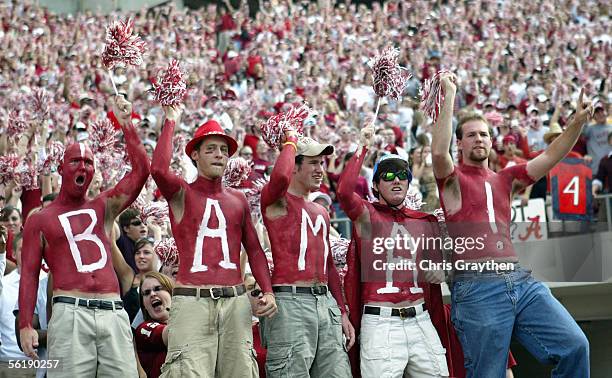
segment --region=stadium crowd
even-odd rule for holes
[[[582,87],[595,104],[593,122],[585,127],[571,154],[589,165],[594,179],[593,194],[612,192],[612,136],[610,74],[612,39],[609,33],[610,4],[605,1],[523,2],[503,1],[373,2],[371,7],[348,2],[262,1],[255,12],[243,1],[235,5],[226,0],[197,10],[177,10],[172,3],[130,14],[97,15],[90,12],[58,15],[29,1],[5,1],[0,4],[0,155],[18,157],[21,171],[9,179],[4,166],[0,180],[1,210],[0,272],[2,293],[0,304],[0,378],[15,373],[4,370],[10,360],[27,359],[20,349],[16,321],[22,229],[28,217],[51,204],[60,193],[61,172],[35,168],[53,152],[53,143],[89,142],[93,125],[108,119],[118,132],[116,145],[94,151],[96,171],[86,197],[92,198],[114,187],[131,171],[121,121],[130,119],[151,161],[169,112],[152,99],[151,80],[172,58],[180,61],[189,77],[181,120],[176,124],[170,168],[189,183],[196,181],[199,169],[183,151],[199,126],[213,119],[238,143],[236,155],[250,162],[252,171],[240,188],[246,195],[257,234],[270,263],[270,244],[260,206],[260,193],[280,155],[260,138],[259,125],[272,116],[305,102],[317,113],[304,121],[304,134],[322,143],[334,145],[335,153],[325,158],[325,172],[321,189],[309,196],[328,210],[330,218],[347,216],[339,206],[338,183],[344,168],[356,152],[362,127],[371,123],[377,101],[367,60],[388,45],[400,49],[400,64],[412,74],[402,100],[383,100],[374,125],[373,147],[363,161],[354,191],[365,201],[373,201],[374,164],[385,154],[396,154],[408,161],[412,175],[409,193],[423,212],[432,213],[441,207],[432,161],[432,129],[437,126],[419,108],[419,90],[424,81],[443,68],[455,73],[457,80],[454,126],[462,113],[481,112],[492,128],[493,147],[488,159],[491,170],[498,171],[533,159],[562,132],[576,109]],[[156,377],[166,357],[167,328],[178,264],[169,217],[156,215],[168,208],[163,191],[150,176],[134,206],[124,211],[115,221],[112,260],[119,279],[123,302],[136,336],[139,372]],[[136,31],[149,46],[141,67],[116,68],[112,73],[118,91],[132,106],[127,119],[115,102],[113,86],[100,60],[106,27],[111,20],[134,17]],[[54,278],[41,273],[34,323],[42,347],[47,324],[46,290]],[[526,204],[529,198],[546,198],[546,176],[518,197]],[[47,92],[48,113],[34,114],[30,101],[41,87]],[[341,278],[346,272],[344,256],[334,256]],[[247,291],[258,290],[252,274],[246,273]],[[459,160],[460,153],[452,142],[453,158]],[[265,351],[257,344],[259,358],[265,360]],[[338,240],[342,236],[332,228],[329,233]],[[265,373],[260,359],[260,375]]]

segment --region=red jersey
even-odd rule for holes
[[[161,367],[165,361],[168,347],[164,344],[162,336],[166,324],[159,323],[154,321],[145,321],[136,328],[135,335],[135,339],[138,356],[143,369],[149,378],[156,378],[160,376],[161,372]]]
[[[330,289],[342,312],[345,311],[340,284],[340,279],[332,258],[329,239],[330,221],[327,211],[320,205],[288,193],[288,189],[293,171],[296,151],[293,147],[288,146],[282,150],[274,167],[270,181],[262,190],[261,205],[264,223],[269,235],[275,269],[272,276],[272,284],[290,284],[300,281],[329,284]],[[267,208],[276,204],[282,204],[286,210],[286,214],[273,219],[267,217]]]
[[[254,276],[264,292],[271,292],[267,262],[251,220],[250,210],[245,196],[241,191],[224,187],[221,182],[221,178],[210,180],[199,175],[194,183],[189,184],[169,170],[172,153],[172,137],[176,123],[166,120],[153,157],[151,173],[164,197],[171,202],[175,194],[182,190],[184,194],[183,218],[178,222],[171,205],[169,212],[172,230],[180,256],[177,283],[186,285],[201,286],[209,285],[222,286],[233,286],[243,283],[240,265],[241,244],[245,246]]]
[[[370,203],[355,193],[358,175],[367,151],[364,147],[360,156],[353,156],[347,164],[341,177],[337,192],[341,207],[353,222],[359,222],[359,218],[367,211],[367,220],[363,220],[361,225],[356,224],[355,244],[356,264],[353,269],[360,268],[361,282],[345,282],[345,285],[361,284],[361,299],[362,303],[385,302],[398,303],[408,300],[413,302],[423,298],[423,288],[419,287],[417,266],[424,257],[440,262],[441,256],[434,243],[425,243],[428,238],[434,238],[439,236],[437,220],[434,216],[405,208],[398,210],[376,203]],[[382,263],[395,263],[413,264],[411,269],[391,270],[382,268]],[[388,249],[384,245],[383,241],[388,239],[400,240]]]
[[[510,232],[511,216],[511,200],[513,185],[517,180],[524,185],[530,185],[535,182],[527,175],[526,164],[515,165],[504,169],[497,173],[488,168],[476,167],[460,163],[448,177],[437,180],[441,203],[444,211],[449,233],[453,239],[453,259],[472,260],[491,258],[516,258],[516,253],[511,242]],[[454,214],[449,215],[444,204],[447,183],[454,178],[458,180],[461,202],[461,209]]]

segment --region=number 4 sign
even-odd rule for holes
[[[563,220],[586,221],[591,219],[592,213],[592,194],[591,190],[592,180],[592,173],[590,168],[584,164],[583,159],[571,158],[565,158],[556,166],[550,171],[553,214],[555,219]]]

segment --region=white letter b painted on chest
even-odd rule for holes
[[[92,272],[102,268],[106,265],[108,256],[104,245],[98,236],[92,233],[97,221],[97,215],[93,209],[82,209],[58,215],[59,220],[67,239],[73,259],[75,263],[78,272],[85,273]],[[89,241],[95,243],[100,252],[100,259],[93,263],[83,265],[80,251],[77,244],[80,241]],[[86,214],[91,218],[91,222],[82,233],[75,235],[73,233],[69,218],[81,214]]]

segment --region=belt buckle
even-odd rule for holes
[[[311,289],[311,293],[314,295],[323,295],[323,290],[324,286],[312,286]]]
[[[86,305],[87,308],[91,309],[95,309],[100,308],[100,301],[98,300],[92,299],[88,299]]]
[[[408,308],[400,308],[399,311],[400,319],[402,319],[403,320],[408,318],[409,316]]]
[[[221,298],[221,295],[217,296],[215,296],[214,292],[215,288],[210,288],[209,291],[210,295],[213,300],[217,300]]]

